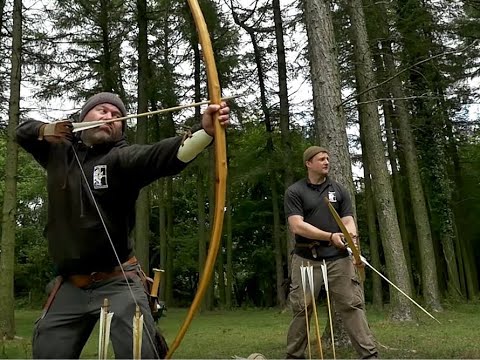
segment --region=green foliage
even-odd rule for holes
[[[44,172],[31,156],[20,150],[19,157],[17,192],[17,226],[15,250],[15,294],[20,297],[28,297],[32,301],[43,296],[45,284],[53,277],[52,266],[48,256],[46,242],[43,236],[43,228],[46,222],[46,185]],[[0,136],[0,167],[4,169],[5,139]],[[3,189],[3,177],[1,180]]]
[[[131,29],[131,22],[123,2],[119,0],[105,2],[60,0],[51,4],[54,10],[44,12],[46,17],[34,35],[40,50],[36,56],[41,57],[43,61],[32,61],[32,66],[36,68],[36,83],[41,87],[36,95],[38,98],[45,99],[68,95],[76,99],[82,99],[98,91],[113,91],[126,100],[123,81],[124,76],[128,76],[124,60],[123,47]],[[66,42],[70,46],[63,46]]]

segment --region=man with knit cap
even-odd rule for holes
[[[200,126],[189,137],[175,136],[150,145],[128,145],[124,136],[124,121],[107,122],[100,126],[80,132],[80,136],[73,136],[71,120],[48,123],[32,120],[26,121],[17,127],[17,142],[37,160],[47,171],[48,209],[48,223],[45,230],[50,254],[58,275],[41,317],[34,327],[33,345],[33,358],[78,358],[99,317],[100,309],[106,297],[110,302],[110,311],[114,313],[111,326],[111,339],[116,358],[133,358],[132,333],[132,321],[137,303],[144,318],[143,336],[141,353],[143,358],[163,358],[166,354],[166,344],[162,336],[157,332],[144,285],[145,277],[134,255],[133,244],[130,234],[135,222],[135,203],[141,189],[161,177],[177,174],[213,141],[214,133],[214,113],[219,112],[218,120],[223,127],[229,124],[229,109],[226,104],[221,105],[209,105],[204,112]],[[128,113],[120,97],[112,93],[103,92],[90,97],[82,108],[79,121],[106,121],[123,117]]]
[[[324,198],[328,199],[338,212],[345,226],[356,242],[357,233],[351,201],[348,193],[344,187],[329,177],[330,163],[328,150],[318,146],[311,146],[304,151],[303,162],[307,170],[307,177],[291,185],[286,191],[284,199],[285,212],[289,227],[295,236],[295,245],[292,261],[291,283],[289,297],[293,313],[287,336],[287,353],[286,358],[293,359],[305,358],[305,352],[307,345],[307,314],[309,322],[312,312],[312,298],[309,291],[304,297],[302,282],[301,266],[310,263],[313,267],[314,296],[317,298],[324,283],[321,266],[326,261],[329,291],[335,302],[335,308],[341,316],[346,330],[355,349],[361,358],[377,358],[377,349],[365,315],[363,290],[357,275],[355,267],[346,249],[342,233],[330,212]],[[308,306],[305,313],[305,302]]]

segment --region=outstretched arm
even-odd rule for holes
[[[166,139],[151,145],[134,145],[120,150],[120,162],[122,171],[125,171],[125,175],[130,178],[134,178],[137,184],[142,187],[161,177],[177,174],[186,167],[186,165],[202,152],[213,141],[214,115],[217,111],[219,113],[218,120],[223,127],[229,125],[229,109],[225,103],[221,105],[209,105],[205,111],[202,118],[202,128],[189,136],[182,139],[180,136]]]

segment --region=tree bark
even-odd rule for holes
[[[360,117],[360,125],[365,135],[365,142],[366,148],[361,151],[368,156],[372,178],[372,188],[375,195],[375,201],[381,237],[383,244],[387,270],[391,280],[408,294],[413,294],[410,282],[404,253],[390,179],[385,159],[385,150],[382,142],[379,118],[374,91],[365,91],[374,85],[374,80],[372,58],[369,47],[362,1],[358,0],[348,0],[348,7],[351,23],[351,35],[356,65],[355,68],[357,92],[363,95],[358,96]],[[390,315],[393,319],[401,321],[413,320],[414,314],[412,304],[398,292],[391,288],[390,297],[392,306]]]
[[[391,83],[390,88],[394,99],[398,117],[399,132],[398,133],[400,141],[403,147],[403,151],[405,158],[406,173],[408,181],[411,203],[413,213],[417,232],[418,245],[420,250],[420,258],[422,277],[422,291],[427,306],[434,310],[439,311],[442,309],[440,301],[440,294],[438,284],[437,268],[434,253],[433,241],[431,233],[430,224],[420,173],[418,161],[418,155],[410,125],[410,117],[405,100],[401,100],[405,97],[400,80],[398,78],[394,78]],[[395,72],[395,67],[390,44],[384,44],[385,49],[389,52],[384,55],[384,60],[387,71],[387,76],[392,76]]]
[[[447,288],[450,296],[458,298],[462,297],[454,240],[457,235],[455,231],[455,219],[452,209],[452,186],[448,175],[451,159],[447,147],[446,120],[448,116],[444,111],[446,78],[439,70],[440,64],[434,59],[415,66],[409,73],[409,86],[413,95],[417,96],[412,101],[414,125],[415,144],[418,151],[418,161],[421,161],[423,182],[428,203],[430,215],[441,243],[447,272],[446,277]],[[427,59],[444,47],[435,44],[433,29],[435,21],[423,2],[419,0],[396,0],[396,28],[401,36],[403,51],[404,66],[411,66],[421,60]],[[433,94],[425,99],[424,93]]]
[[[206,168],[210,169],[209,174],[209,179],[208,184],[210,185],[208,192],[209,214],[208,213],[209,219],[208,244],[209,249],[212,236],[214,218],[215,190],[214,183],[215,185],[215,165],[214,148],[210,147],[208,152],[208,156],[209,166]],[[205,310],[213,310],[215,298],[214,294],[215,282],[216,277],[215,274],[215,269],[212,275],[212,279],[207,290],[205,297]]]
[[[284,38],[283,23],[281,13],[280,0],[272,0],[272,6],[274,17],[277,58],[278,72],[280,112],[279,114],[282,150],[284,162],[283,164],[284,170],[284,190],[293,183],[292,158],[292,146],[290,138],[290,128],[289,105],[287,78],[287,71],[285,53]],[[289,255],[293,249],[294,241],[290,231],[287,228],[285,232],[286,256],[288,267],[288,277],[291,273],[291,268],[289,259]],[[283,288],[283,261],[284,255],[282,251],[281,256],[277,261],[281,260],[282,266],[282,273],[277,273],[277,281],[281,275],[282,281],[281,285]],[[285,305],[285,300],[277,299],[277,303]],[[277,297],[281,296],[277,292]],[[277,289],[279,287],[277,282]],[[280,247],[282,247],[280,242]]]
[[[279,205],[280,201],[277,188],[276,180],[274,173],[270,175],[270,179],[272,195],[273,228],[273,245],[275,256],[275,263],[276,285],[276,295],[277,293],[276,303],[280,308],[284,308],[286,304],[286,298],[285,289],[283,285],[284,280],[283,261],[283,248],[281,242],[280,219],[280,212]]]
[[[262,61],[262,53],[257,41],[255,29],[246,25],[245,21],[241,21],[236,13],[233,12],[235,22],[249,34],[254,51],[254,55],[260,90],[261,106],[264,117],[264,121],[267,134],[267,142],[266,147],[268,154],[267,168],[270,179],[272,203],[273,229],[272,239],[274,247],[275,257],[276,288],[277,298],[277,306],[283,307],[285,304],[285,290],[283,286],[284,275],[283,274],[283,248],[281,245],[280,232],[280,219],[278,190],[276,182],[277,170],[271,160],[274,152],[273,139],[273,128],[271,122],[271,113],[267,101],[264,71]]]
[[[14,277],[15,257],[16,211],[17,181],[16,177],[18,164],[18,145],[15,140],[16,128],[19,124],[20,112],[20,99],[22,52],[22,0],[14,0],[13,9],[12,51],[11,56],[10,89],[10,93],[9,108],[8,112],[9,120],[7,127],[7,149],[5,161],[5,185],[3,197],[2,217],[0,265],[0,337],[8,339],[13,339],[15,335],[14,306]]]
[[[362,160],[364,171],[364,186],[366,209],[366,213],[370,250],[371,264],[377,269],[381,269],[380,252],[380,246],[377,233],[376,214],[374,196],[372,189],[370,168],[368,155],[364,154]],[[383,295],[381,279],[379,276],[372,276],[372,305],[378,309],[383,308]],[[360,137],[362,150],[366,148],[364,131],[360,131]]]
[[[138,100],[138,113],[148,112],[149,86],[149,77],[150,73],[149,68],[148,50],[147,29],[148,24],[147,15],[147,5],[146,0],[137,0],[137,15],[138,37],[137,41],[138,63],[138,86],[137,90]],[[148,276],[150,268],[149,259],[149,240],[150,236],[149,221],[150,214],[149,187],[146,187],[141,190],[136,203],[135,249],[136,255],[144,271]],[[145,121],[137,121],[136,143],[141,144],[147,144],[148,140],[148,123]]]
[[[304,11],[308,40],[308,51],[313,92],[314,117],[318,143],[330,150],[331,177],[343,184],[346,188],[350,195],[354,212],[356,215],[354,188],[346,128],[346,120],[343,107],[341,105],[341,86],[337,48],[330,9],[330,0],[304,0]],[[336,312],[334,317],[335,339],[335,344],[341,344],[349,343],[343,323]],[[325,328],[324,338],[330,330]]]
[[[217,306],[221,308],[225,308],[226,301],[226,297],[225,274],[224,254],[223,249],[223,235],[222,237],[222,244],[219,249],[217,259],[217,264],[218,280],[217,284],[218,294],[218,302]]]
[[[330,150],[330,155],[331,176],[346,187],[351,197],[354,210],[355,210],[355,199],[350,156],[348,148],[348,140],[346,130],[346,120],[343,108],[341,104],[341,85],[338,61],[338,55],[330,9],[330,0],[306,0],[304,11],[307,29],[309,52],[310,69],[313,92],[314,118],[318,137],[319,145],[323,146]]]
[[[167,269],[167,254],[168,242],[166,218],[165,190],[166,180],[161,178],[158,182],[158,195],[159,217],[159,248],[160,268],[169,272],[174,271],[171,269]],[[166,272],[160,284],[159,299],[165,301],[166,299]]]
[[[226,220],[226,228],[227,232],[226,247],[226,254],[227,258],[226,267],[226,278],[227,282],[226,293],[226,310],[231,309],[233,306],[232,296],[233,292],[233,278],[234,280],[233,271],[233,250],[232,227],[232,220],[231,199],[231,195],[230,186],[227,186],[227,197]],[[232,181],[226,180],[230,183]]]
[[[198,265],[199,279],[203,276],[203,272],[206,259],[207,255],[207,250],[206,231],[205,226],[206,222],[205,203],[205,188],[204,190],[205,177],[202,171],[200,169],[197,174],[196,186],[197,200],[197,205],[198,227],[197,233],[198,239]],[[203,301],[201,305],[201,309],[205,311],[205,301]]]
[[[174,304],[173,287],[173,274],[174,266],[173,268],[174,247],[173,217],[173,182],[171,177],[166,178],[166,197],[165,202],[166,206],[167,238],[167,252],[166,256],[167,260],[166,265],[166,297],[165,295],[166,304],[170,306]]]

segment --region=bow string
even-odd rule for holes
[[[180,344],[203,299],[211,279],[221,241],[225,206],[227,167],[225,130],[220,124],[218,111],[212,115],[213,119],[215,140],[214,142],[215,156],[215,171],[216,175],[215,190],[215,206],[210,245],[202,276],[200,280],[197,292],[190,307],[186,317],[167,354],[166,359],[171,357]],[[221,104],[221,90],[212,47],[207,27],[201,10],[197,0],[187,0],[194,19],[199,38],[199,42],[202,48],[207,76],[208,90],[211,104]],[[88,187],[89,193],[97,210],[103,226],[122,272],[125,279],[127,279],[117,252],[94,195],[90,187],[83,168],[75,148],[72,146],[73,151],[77,162],[79,166],[84,180]],[[130,293],[136,305],[138,305],[137,300],[127,280]],[[151,344],[155,347],[151,334],[147,331],[146,333]],[[125,118],[129,118],[135,116],[130,116]]]

